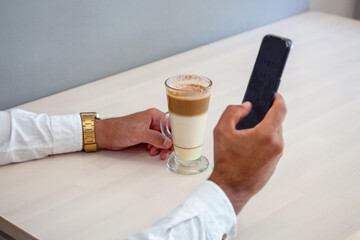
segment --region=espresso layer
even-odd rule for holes
[[[208,109],[210,93],[206,87],[200,84],[194,83],[177,83],[171,86],[172,89],[167,89],[168,107],[170,112],[180,115],[187,116],[192,116],[199,115],[205,113]]]
[[[168,93],[167,95],[168,101],[168,107],[170,112],[180,115],[187,116],[194,116],[206,113],[208,111],[208,107],[210,98],[210,96],[205,97],[201,98],[187,97],[176,97]]]

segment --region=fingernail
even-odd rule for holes
[[[169,148],[171,145],[172,144],[170,139],[166,137],[163,143],[163,145],[165,148]]]
[[[251,105],[249,101],[247,101],[241,104],[243,105],[241,106],[245,107],[249,107]]]

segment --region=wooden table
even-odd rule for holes
[[[249,202],[238,217],[238,239],[327,239],[360,239],[360,22],[322,13],[305,13],[300,15],[119,74],[20,106],[24,109],[40,113],[63,114],[84,111],[97,111],[104,117],[120,116],[153,107],[166,111],[164,80],[168,77],[180,73],[195,73],[210,77],[214,81],[204,151],[210,162],[210,168],[204,173],[193,176],[181,176],[169,172],[159,157],[150,157],[143,146],[120,152],[101,151],[93,154],[80,152],[49,157],[45,159],[0,167],[0,214],[3,218],[0,222],[0,229],[17,238],[24,238],[30,234],[39,239],[122,239],[134,232],[150,226],[178,205],[192,190],[209,177],[213,169],[212,131],[226,105],[241,103],[262,37],[269,32],[293,39],[294,45],[279,90],[285,98],[288,106],[288,114],[284,125],[285,151],[274,175],[265,188]]]

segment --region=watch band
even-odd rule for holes
[[[94,125],[95,119],[100,119],[97,113],[93,112],[84,112],[80,114],[82,122],[83,136],[83,149],[87,152],[92,152],[97,151],[97,146],[96,142]]]

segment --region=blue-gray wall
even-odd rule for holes
[[[242,32],[275,21],[306,11],[308,7],[308,0],[141,0],[0,0],[0,110],[8,108],[114,74]]]

